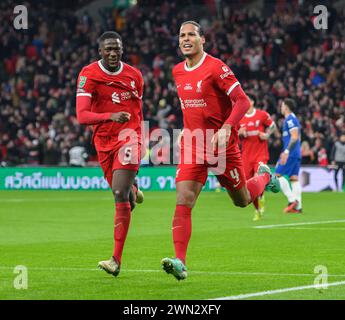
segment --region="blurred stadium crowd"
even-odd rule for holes
[[[181,60],[178,50],[178,31],[180,22],[193,19],[199,21],[204,28],[207,42],[204,51],[220,58],[230,66],[246,91],[257,96],[257,106],[271,113],[280,130],[283,118],[279,113],[279,99],[289,96],[296,100],[298,107],[297,114],[302,124],[302,147],[303,163],[325,165],[332,161],[332,149],[335,142],[345,130],[345,11],[330,10],[328,30],[316,30],[313,25],[313,8],[302,1],[272,1],[270,7],[259,15],[251,14],[237,5],[223,4],[218,8],[213,1],[205,1],[203,5],[191,5],[192,1],[159,1],[155,4],[143,1],[125,10],[102,10],[100,21],[94,19],[86,12],[78,16],[73,8],[57,8],[44,1],[28,3],[29,21],[29,30],[14,30],[13,25],[13,7],[10,1],[2,1],[0,5],[0,161],[4,165],[67,165],[70,160],[70,150],[74,147],[84,147],[90,163],[96,159],[94,150],[90,143],[92,133],[90,128],[78,125],[75,114],[75,91],[77,75],[83,66],[98,58],[97,38],[105,30],[117,30],[123,38],[125,52],[123,60],[141,69],[145,82],[143,104],[145,120],[149,121],[151,129],[159,127],[169,130],[182,127],[181,111],[171,75],[172,66]],[[281,132],[276,132],[270,139],[271,164],[276,162],[281,149]]]

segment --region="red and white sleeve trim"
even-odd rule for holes
[[[226,94],[229,95],[230,95],[234,88],[238,85],[239,85],[239,82],[238,81],[234,83],[228,90]]]
[[[82,96],[92,97],[92,94],[90,93],[77,93],[76,97],[77,95],[77,97]]]

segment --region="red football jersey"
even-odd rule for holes
[[[175,82],[182,109],[184,122],[184,129],[188,129],[192,131],[196,129],[200,129],[204,132],[208,129],[219,130],[230,115],[232,111],[232,102],[229,96],[232,91],[239,83],[235,76],[229,67],[220,60],[205,53],[198,64],[190,68],[187,65],[185,61],[178,64],[173,68],[173,75]],[[233,128],[231,144],[228,149],[237,144],[238,140],[237,135],[237,129]],[[193,152],[196,150],[193,144]],[[184,146],[182,138],[182,149]]]
[[[261,140],[259,137],[259,131],[264,133],[266,128],[272,125],[273,121],[268,113],[262,110],[256,109],[254,107],[254,111],[250,115],[246,114],[240,122],[240,128],[244,127],[247,133],[247,137],[241,140],[242,150],[242,158],[244,162],[253,162],[262,161],[266,163],[269,159],[268,144],[267,140]]]
[[[137,134],[138,141],[140,144],[141,134],[141,121],[143,120],[142,109],[142,99],[144,83],[140,70],[120,61],[120,69],[115,72],[111,72],[104,68],[100,60],[92,63],[84,67],[81,71],[78,77],[77,88],[77,96],[89,96],[92,98],[91,107],[91,111],[97,113],[114,113],[122,111],[127,112],[131,114],[130,120],[124,123],[120,123],[106,120],[98,124],[93,124],[94,140],[99,150],[106,151],[119,147],[127,141],[118,141],[118,136],[123,129],[133,129]]]
[[[205,53],[198,64],[193,67],[188,68],[185,61],[178,64],[173,68],[173,75],[180,100],[184,118],[184,127],[191,130],[198,129],[219,129],[224,123],[229,116],[232,110],[232,102],[228,96],[231,92],[239,83],[230,68],[220,60]]]

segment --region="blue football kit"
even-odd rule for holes
[[[278,159],[278,161],[275,172],[281,175],[286,175],[290,177],[293,176],[298,176],[301,163],[301,145],[300,136],[301,127],[299,122],[295,114],[291,113],[285,118],[282,131],[283,137],[283,152],[289,144],[291,137],[290,130],[296,130],[296,127],[299,132],[299,137],[297,142],[294,147],[290,150],[289,155],[287,161],[285,165],[281,165]]]

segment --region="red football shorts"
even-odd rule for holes
[[[257,172],[259,166],[259,162],[263,162],[265,164],[267,163],[267,159],[266,161],[264,160],[258,160],[254,161],[243,161],[244,170],[245,174],[245,176],[247,180],[255,176]]]
[[[190,180],[199,182],[204,185],[207,179],[209,170],[213,172],[217,178],[220,184],[229,191],[238,190],[242,188],[246,183],[246,181],[240,152],[237,147],[234,152],[227,153],[225,165],[225,171],[223,167],[221,174],[217,174],[217,172],[212,165],[206,163],[202,164],[192,163],[193,164],[183,163],[183,159],[177,167],[176,176],[176,183],[182,181]]]
[[[112,186],[113,171],[121,169],[129,170],[134,171],[138,171],[140,164],[140,144],[129,146],[124,146],[107,151],[102,151],[97,149],[97,145],[95,145],[97,152],[98,156],[98,160],[103,171],[106,179],[110,187]]]

